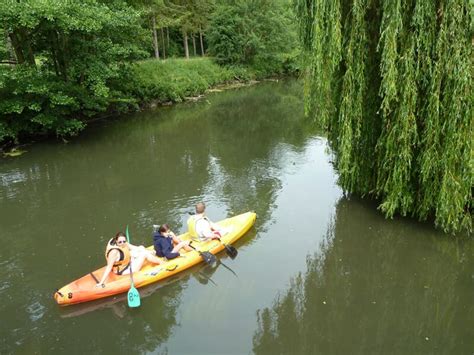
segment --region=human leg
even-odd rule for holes
[[[152,252],[148,250],[147,249],[145,255],[144,253],[146,260],[147,260],[152,263],[157,264],[161,264],[164,262]]]
[[[125,275],[130,274],[130,271],[135,272],[139,271],[141,268],[145,259],[145,255],[143,254],[139,255],[137,255],[131,258],[130,265],[120,274]]]
[[[132,253],[131,265],[133,272],[139,271],[143,265],[144,261],[146,260],[154,264],[163,264],[164,262],[161,258],[157,257],[152,251],[145,248],[139,248],[141,249],[134,250]]]
[[[180,249],[183,249],[187,251],[191,251],[193,249],[189,247],[189,242],[185,241],[182,241],[175,245],[172,251],[172,253],[176,253],[179,252]]]

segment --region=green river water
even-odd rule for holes
[[[384,220],[374,203],[345,196],[338,185],[326,139],[303,116],[301,82],[288,80],[210,94],[200,102],[164,107],[96,124],[70,143],[44,142],[27,147],[28,152],[17,158],[0,158],[0,233],[4,247],[0,251],[0,353],[26,354],[141,353],[184,354],[474,354],[474,242],[468,236],[449,237],[426,224],[407,219]],[[240,255],[233,261],[222,252],[218,257],[236,272],[237,277],[220,265],[216,268],[200,265],[165,282],[141,289],[142,307],[130,310],[123,296],[71,307],[57,307],[52,297],[54,290],[104,264],[103,252],[106,241],[129,223],[133,244],[151,245],[151,224],[168,222],[176,232],[184,232],[187,213],[199,200],[206,201],[208,215],[215,220],[254,209],[258,215],[256,225],[235,245]]]

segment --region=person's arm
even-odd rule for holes
[[[168,235],[168,236],[172,238],[173,242],[176,244],[180,243],[182,240],[177,236],[176,235],[173,231],[169,230]]]
[[[214,236],[213,232],[212,232],[210,223],[207,219],[202,219],[196,222],[196,231],[198,234],[200,240],[203,241],[207,241],[213,238]]]
[[[154,246],[155,254],[158,255],[158,251],[159,252],[161,251],[161,247],[160,242],[158,238],[154,238],[153,242]]]
[[[222,228],[217,224],[209,220],[209,223],[212,230],[220,231]]]
[[[205,241],[211,240],[214,236],[214,234],[210,228],[205,228],[202,233],[203,235],[202,240]]]
[[[112,270],[113,266],[113,265],[119,256],[119,252],[116,250],[112,250],[109,254],[107,260],[107,266],[102,277],[100,281],[96,286],[97,287],[105,287],[105,281]]]

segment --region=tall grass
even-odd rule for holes
[[[162,102],[172,101],[173,102],[180,102],[186,97],[199,95],[204,92],[209,88],[218,84],[225,83],[234,80],[248,80],[256,77],[249,69],[243,68],[222,67],[216,64],[210,58],[194,58],[189,60],[181,59],[155,60],[150,60],[138,62],[134,68],[137,84],[135,91],[140,100],[145,102],[155,100]]]

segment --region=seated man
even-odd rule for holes
[[[196,214],[190,217],[188,221],[188,227],[189,231],[192,236],[196,236],[202,241],[207,241],[213,239],[220,239],[227,231],[211,221],[209,219],[205,214],[205,204],[202,202],[198,202],[195,207]]]
[[[177,257],[180,255],[179,250],[183,249],[186,251],[191,251],[192,249],[187,241],[182,241],[172,232],[167,224],[157,227],[153,235],[154,243],[154,248],[157,256],[165,257],[169,260]]]

